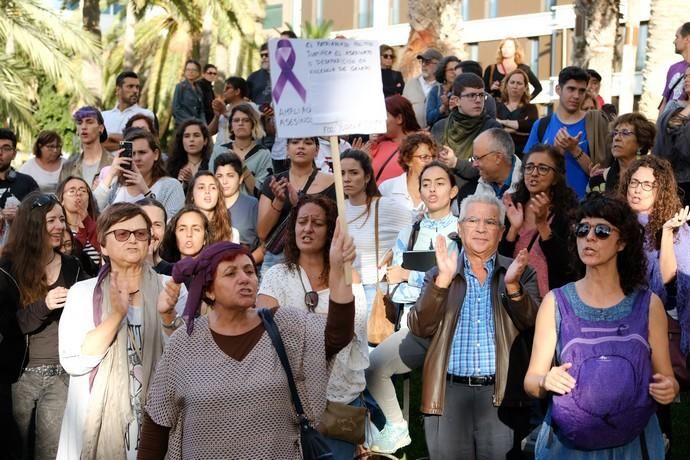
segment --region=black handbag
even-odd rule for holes
[[[330,460],[335,459],[322,434],[313,428],[306,416],[298,393],[291,368],[279,330],[269,309],[260,309],[258,313],[278,355],[287,377],[293,404],[298,417],[300,429],[300,443],[304,460]]]

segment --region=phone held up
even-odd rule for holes
[[[131,161],[133,154],[133,146],[132,142],[128,141],[121,141],[120,144],[121,149],[123,149],[119,156],[129,158]],[[124,163],[122,166],[125,169],[132,170],[131,162]]]

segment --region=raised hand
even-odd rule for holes
[[[181,284],[175,282],[174,280],[170,279],[165,285],[163,290],[160,292],[157,304],[157,308],[160,315],[175,315],[175,306],[179,297],[181,289]]]
[[[515,288],[511,291],[515,291],[519,289],[520,279],[528,264],[529,253],[526,248],[522,248],[512,262],[505,273],[504,280],[507,289]]]
[[[116,272],[110,272],[110,291],[111,313],[112,315],[116,315],[122,318],[125,317],[129,308],[129,294],[130,290],[129,283]]]
[[[121,173],[125,180],[126,185],[131,186],[135,186],[137,190],[139,190],[141,194],[144,194],[150,190],[143,176],[136,165],[132,161],[131,166],[132,170],[125,169]]]
[[[436,238],[435,253],[438,272],[435,283],[438,287],[447,288],[451,283],[457,268],[457,252],[455,251],[449,255],[445,235],[438,234]]]
[[[458,159],[451,147],[444,145],[439,151],[439,160],[445,164],[450,168],[455,168],[458,161]]]
[[[273,202],[276,203],[276,208],[278,209],[282,208],[287,198],[287,187],[288,181],[285,177],[278,180],[274,177],[272,177],[269,185],[274,196]]]
[[[507,193],[503,195],[503,202],[506,209],[506,215],[511,225],[511,231],[516,234],[521,228],[524,222],[524,214],[523,205],[520,203],[514,203],[510,194]]]
[[[193,179],[193,175],[191,169],[188,165],[187,165],[180,169],[180,170],[178,174],[178,180],[182,182],[189,182]]]
[[[541,383],[542,388],[548,391],[562,395],[566,394],[573,390],[576,384],[576,380],[566,371],[572,367],[572,363],[565,363],[560,366],[556,366],[552,367],[543,379]]]
[[[690,220],[690,206],[686,206],[685,208],[681,208],[671,219],[664,223],[663,228],[666,229],[673,229],[677,228],[681,226]]]

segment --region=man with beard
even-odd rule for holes
[[[8,129],[0,128],[0,230],[0,244],[4,244],[9,229],[9,225],[13,220],[16,214],[20,201],[31,192],[38,189],[37,183],[31,176],[17,172],[11,167],[11,163],[14,159],[16,155],[17,138],[14,132]]]
[[[679,27],[676,33],[676,37],[673,41],[673,45],[677,54],[681,55],[683,59],[670,66],[666,75],[666,84],[664,87],[663,99],[659,105],[659,114],[663,113],[666,108],[666,104],[672,101],[681,100],[686,97],[683,90],[683,81],[685,77],[685,71],[690,63],[690,22],[687,22]]]
[[[95,189],[94,180],[103,168],[111,164],[113,157],[104,147],[102,143],[107,140],[108,135],[101,112],[96,107],[86,106],[76,111],[73,116],[77,126],[77,132],[82,148],[80,152],[73,155],[64,165],[61,172],[59,182],[70,176],[82,177],[91,187]]]
[[[436,70],[438,63],[442,60],[443,56],[439,50],[433,48],[429,48],[416,57],[421,65],[421,74],[418,76],[407,81],[404,88],[402,95],[412,103],[417,121],[421,127],[426,127],[426,101],[432,87],[437,84],[435,77]]]
[[[102,112],[105,128],[109,135],[103,146],[109,151],[115,151],[120,149],[119,143],[123,138],[123,133],[126,123],[133,115],[140,114],[144,114],[152,120],[156,120],[155,115],[149,110],[138,105],[140,94],[140,82],[137,74],[132,71],[123,71],[116,78],[116,92],[117,104],[113,109]]]
[[[528,153],[535,144],[541,143],[554,145],[560,153],[565,156],[567,184],[575,191],[579,199],[584,197],[591,169],[595,165],[607,167],[612,158],[608,140],[608,121],[598,109],[585,112],[579,108],[585,95],[590,77],[586,71],[580,67],[570,66],[563,69],[559,74],[559,80],[555,90],[559,97],[559,103],[554,112],[535,122],[523,151]]]

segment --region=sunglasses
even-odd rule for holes
[[[581,222],[583,223],[578,223],[575,227],[575,234],[577,238],[584,238],[588,236],[592,228],[594,229],[594,233],[595,237],[601,240],[607,239],[615,229],[610,226],[606,224],[597,224],[593,226],[588,223]]]
[[[51,204],[59,202],[56,196],[52,194],[44,194],[46,195],[41,195],[35,198],[31,204],[31,210],[42,207],[47,206]]]
[[[383,54],[382,56],[383,58],[392,59],[394,56],[391,54]]]
[[[314,311],[317,306],[318,306],[319,300],[319,296],[317,292],[315,291],[310,291],[305,293],[305,295],[304,300],[305,304],[310,311]]]
[[[149,241],[151,236],[150,230],[144,228],[142,229],[131,230],[123,229],[117,229],[108,232],[104,235],[113,234],[116,240],[120,242],[125,242],[129,240],[131,235],[134,234],[136,241]]]

